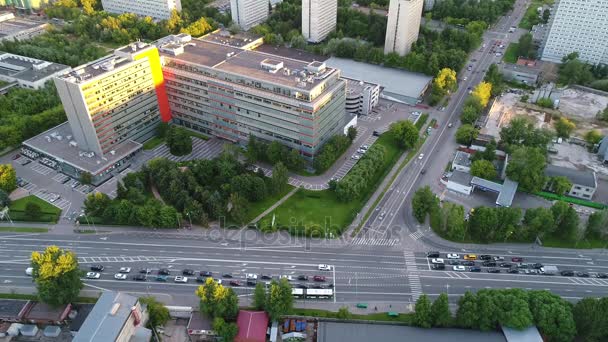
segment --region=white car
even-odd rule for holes
[[[174,282],[179,283],[187,283],[188,281],[188,277],[181,276],[177,276],[174,278]]]
[[[436,264],[444,264],[444,259],[440,258],[433,258],[431,261],[431,263]]]
[[[118,280],[125,280],[127,279],[127,275],[124,273],[118,273],[114,275],[114,278]]]
[[[25,273],[26,275],[31,276],[33,275],[33,269],[32,267],[28,267],[27,269],[26,267]]]
[[[453,271],[466,271],[466,270],[465,266],[453,266]]]
[[[326,264],[319,264],[318,266],[318,270],[323,271],[331,271],[331,266]]]
[[[119,271],[121,273],[130,273],[131,269],[130,267],[121,267]]]
[[[359,148],[363,150],[368,150],[369,148],[369,146],[367,145],[363,145]]]
[[[447,253],[447,258],[450,259],[458,259],[460,258],[458,254],[452,253],[448,254]]]
[[[281,275],[280,279],[281,277],[281,279],[285,279],[290,282],[293,281],[293,277],[290,275]]]
[[[357,153],[361,154],[365,154],[366,152],[367,151],[361,148],[360,147],[357,151]]]
[[[360,156],[356,154],[351,157],[351,158],[355,160],[359,160],[360,158]]]
[[[504,261],[505,259],[504,257],[500,256],[494,256],[492,259],[495,261]]]
[[[424,155],[422,152],[418,157],[419,160],[423,159]]]
[[[258,279],[258,275],[256,274],[246,274],[246,279],[249,280],[256,280]]]
[[[87,278],[90,279],[99,279],[100,277],[100,273],[94,272],[88,272],[86,275]]]
[[[222,284],[222,279],[215,279],[216,283],[220,285]]]

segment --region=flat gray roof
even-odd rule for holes
[[[72,342],[100,342],[115,341],[131,313],[131,308],[139,302],[136,297],[123,293],[111,291],[104,291],[85,321],[74,338]],[[114,315],[111,311],[115,311]]]
[[[463,166],[467,167],[471,166],[470,154],[466,152],[460,151],[456,151],[456,154],[453,163]]]
[[[450,181],[463,185],[468,186],[470,185],[473,178],[473,176],[468,173],[456,170],[452,172],[452,174],[449,179]]]
[[[9,36],[14,35],[22,31],[38,27],[42,28],[47,25],[47,23],[34,21],[28,19],[20,18],[14,18],[6,20],[0,22],[0,39]]]
[[[431,81],[431,77],[418,73],[409,72],[404,70],[384,67],[342,58],[333,57],[324,62],[330,67],[341,70],[341,74],[345,77],[364,81],[381,85],[384,89],[384,91],[412,98],[419,98]]]
[[[0,53],[0,74],[17,79],[31,82],[51,76],[59,72],[70,70],[70,67],[66,65],[55,63],[7,53]]]
[[[562,176],[567,178],[574,184],[595,188],[597,185],[594,171],[587,171],[589,170],[582,171],[574,169],[562,167],[550,164],[547,164],[545,170],[545,175],[548,177],[555,177]]]
[[[231,46],[236,47],[246,47],[249,45],[262,39],[262,37],[250,32],[240,32],[235,34],[231,34],[228,30],[219,30],[214,31],[199,38],[199,39],[207,41]]]
[[[477,342],[506,342],[504,336],[498,332],[486,332],[462,329],[444,329],[440,328],[426,329],[414,327],[397,325],[372,324],[354,323],[327,322],[319,322],[317,337],[317,342],[332,342],[339,341],[358,342],[381,341],[413,341],[436,342],[452,342],[456,341]]]
[[[511,206],[518,187],[518,182],[513,181],[508,178],[505,178],[502,189],[497,197],[496,204],[503,207],[509,207]]]
[[[129,140],[114,146],[115,155],[107,153],[104,157],[96,155],[91,158],[79,155],[81,151],[78,147],[70,146],[67,137],[73,134],[68,121],[23,142],[23,145],[32,149],[48,155],[60,162],[67,163],[78,169],[84,170],[94,175],[113,165],[132,153],[139,149],[143,146],[135,141]],[[63,138],[60,140],[50,137],[54,133]],[[51,138],[49,143],[47,137]]]
[[[536,326],[532,326],[522,330],[519,330],[512,328],[501,326],[502,330],[507,342],[543,342],[543,339],[540,334]]]
[[[494,182],[478,177],[473,177],[471,181],[472,184],[478,186],[485,188],[485,189],[493,191],[498,193],[498,192],[502,191],[504,185]]]

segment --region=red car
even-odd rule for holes
[[[510,260],[512,260],[512,262],[523,262],[524,259],[521,257],[514,257]]]
[[[230,283],[231,286],[241,286],[241,282],[238,280],[231,280]]]
[[[314,282],[315,281],[323,282],[327,279],[323,276],[321,276],[317,275],[313,277]]]
[[[14,160],[18,159],[20,156],[20,154],[19,153],[15,154],[12,158]]]

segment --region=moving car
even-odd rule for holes
[[[119,269],[119,273],[130,273],[131,269],[130,267],[122,267]]]
[[[264,274],[260,275],[260,278],[266,280],[271,280],[272,278],[272,276],[267,274]]]
[[[565,270],[560,272],[560,274],[563,276],[574,276],[574,271],[570,270]]]
[[[207,278],[208,277],[200,276],[196,278],[196,282],[201,283],[205,283]]]
[[[433,258],[432,260],[431,258],[431,263],[436,264],[445,264],[444,259],[440,258]]]
[[[147,277],[143,274],[139,274],[133,277],[133,279],[137,281],[146,281],[147,279]]]
[[[188,277],[182,276],[177,276],[174,278],[174,282],[179,283],[187,283],[188,281]]]
[[[314,281],[324,282],[327,279],[323,276],[315,275],[313,278]]]
[[[454,253],[449,253],[451,254],[447,254],[447,258],[450,259],[459,259],[459,255]]]
[[[475,262],[473,261],[463,261],[461,264],[464,266],[475,266]]]
[[[480,260],[491,260],[492,258],[492,256],[490,255],[480,255]]]
[[[504,261],[505,259],[504,257],[500,256],[494,256],[492,259],[495,261]]]
[[[300,280],[304,280],[304,281],[308,280],[308,276],[304,275],[299,275],[297,279]]]
[[[193,276],[195,273],[195,271],[191,269],[184,269],[182,272],[183,275],[189,276]]]
[[[170,270],[165,268],[162,268],[158,270],[158,274],[161,275],[168,275],[170,274]]]
[[[603,278],[601,279],[608,278],[608,274],[604,273],[600,273],[596,274],[597,279],[598,278]]]
[[[91,279],[99,279],[100,277],[100,273],[94,272],[89,272],[86,274],[86,278]]]
[[[138,272],[140,273],[145,274],[149,274],[153,271],[151,269],[147,268],[143,269],[142,269]]]
[[[460,262],[457,260],[449,260],[448,264],[449,263],[451,265],[460,265]]]
[[[208,271],[201,271],[200,274],[200,276],[205,277],[210,277],[212,276],[212,272]]]
[[[246,279],[251,280],[256,280],[258,279],[258,275],[256,274],[246,274]]]
[[[466,260],[477,260],[477,256],[474,254],[465,254],[463,258]]]
[[[331,271],[331,266],[326,264],[319,264],[318,266],[318,270],[323,271]]]
[[[590,276],[589,273],[585,272],[578,272],[575,274],[579,277],[588,277]]]
[[[104,270],[104,266],[102,265],[93,265],[90,267],[91,271],[102,272]]]
[[[479,267],[472,267],[468,270],[471,272],[481,272],[481,268]]]
[[[498,266],[506,268],[511,268],[512,266],[512,264],[510,263],[500,263],[500,265]]]
[[[293,281],[293,277],[290,275],[281,275],[280,279],[281,277],[281,279],[285,279],[290,282]]]
[[[489,273],[501,273],[501,270],[498,268],[491,268],[486,271]]]
[[[241,282],[238,280],[231,280],[229,284],[232,286],[241,286]]]
[[[27,269],[26,267],[25,273],[26,275],[31,276],[33,275],[33,269],[32,267],[28,267]]]
[[[432,251],[427,253],[427,258],[438,258],[440,255],[440,253],[436,251]]]
[[[306,284],[299,284],[295,286],[298,288],[303,289],[308,289],[308,285]]]
[[[419,161],[420,160],[424,158],[424,154],[422,152],[418,157]]]
[[[118,273],[114,275],[114,279],[121,280],[126,280],[127,278],[127,274],[123,273]]]
[[[489,267],[495,267],[497,266],[496,262],[492,261],[484,261],[482,264],[482,266]]]
[[[453,271],[466,271],[466,268],[463,266],[453,266]]]
[[[156,281],[165,282],[167,281],[167,276],[165,275],[159,275],[156,277]]]
[[[510,259],[512,260],[510,261],[515,262],[523,262],[524,259],[521,257],[514,257]]]
[[[508,272],[506,273],[517,274],[519,273],[519,270],[516,268],[512,268],[506,271]]]
[[[224,278],[233,278],[232,274],[230,273],[226,273],[221,276]]]
[[[433,264],[432,266],[431,264],[431,269],[436,270],[444,270],[445,268],[445,264]]]
[[[247,279],[246,283],[248,287],[249,286],[256,286],[257,284],[257,280],[253,279]]]

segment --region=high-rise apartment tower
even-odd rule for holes
[[[336,28],[337,16],[337,0],[302,0],[302,35],[310,42],[317,43],[322,41]]]
[[[268,18],[269,12],[269,2],[264,0],[230,0],[232,20],[244,30],[248,30],[252,27],[262,23]]]
[[[133,13],[139,16],[145,17],[148,16],[156,20],[169,19],[173,10],[181,11],[181,0],[101,0],[103,8],[106,12],[119,14],[126,13]]]
[[[387,27],[384,50],[387,53],[395,52],[402,56],[410,52],[412,44],[418,39],[418,37],[424,0],[390,0]]]

